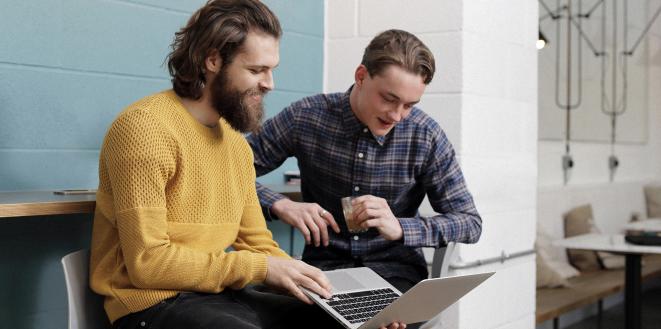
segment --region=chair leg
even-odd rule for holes
[[[553,319],[553,329],[559,329],[559,317],[557,317]]]
[[[597,328],[600,329],[602,328],[602,323],[603,305],[603,301],[604,300],[600,299],[598,301],[598,305],[597,324]]]

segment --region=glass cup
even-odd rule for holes
[[[351,197],[344,197],[341,199],[341,203],[346,224],[350,233],[360,233],[365,232],[368,230],[356,224],[354,220],[353,213],[352,201],[355,197],[349,196]]]

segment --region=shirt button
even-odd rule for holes
[[[367,133],[368,132],[368,128],[364,128],[363,131],[365,133]]]
[[[359,191],[361,189],[357,186],[355,186],[354,189],[355,191]]]
[[[363,158],[364,156],[364,154],[363,153],[359,153],[358,156],[359,158]]]
[[[146,326],[146,322],[145,321],[141,321],[140,324],[141,327],[145,327]]]
[[[359,236],[356,235],[352,238],[356,241],[360,240],[359,239]]]

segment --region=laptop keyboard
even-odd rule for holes
[[[332,299],[326,301],[328,305],[341,315],[351,323],[359,323],[367,321],[399,297],[392,289],[388,288],[374,290],[349,293],[333,295]]]

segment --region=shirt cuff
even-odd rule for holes
[[[274,214],[272,214],[270,210],[274,203],[282,199],[287,198],[281,194],[274,192],[267,188],[262,185],[258,184],[257,187],[257,192],[262,210],[264,216],[267,221],[278,220],[279,218]]]
[[[399,222],[403,230],[403,243],[405,246],[416,247],[420,246],[422,242],[422,238],[424,234],[424,228],[422,223],[419,219],[415,218],[399,218]]]

